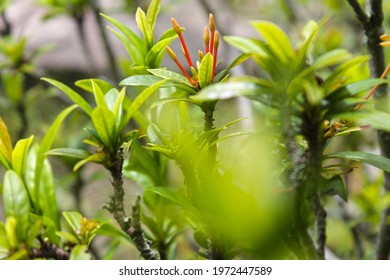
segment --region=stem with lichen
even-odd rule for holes
[[[383,5],[382,0],[372,0],[368,1],[370,10],[368,14],[358,0],[348,0],[351,7],[352,7],[364,30],[367,38],[367,48],[371,56],[370,70],[373,77],[379,77],[385,71],[385,60],[384,51],[380,43],[380,36],[383,35],[383,21],[384,17],[383,12]],[[390,226],[388,222],[390,215],[390,208],[386,207],[382,214],[382,219],[378,237],[376,255],[377,259],[388,259],[390,255]],[[377,109],[387,112],[389,112],[389,97],[387,93],[387,84],[383,84],[375,90],[374,98],[377,100],[376,105]],[[378,140],[382,155],[390,159],[390,133],[378,130]],[[384,171],[384,188],[387,193],[390,193],[390,173]]]
[[[111,183],[114,190],[114,194],[110,196],[110,201],[103,207],[106,209],[112,214],[122,230],[133,240],[135,245],[143,258],[147,260],[157,260],[160,258],[158,252],[151,247],[151,242],[145,236],[141,226],[140,217],[141,210],[140,197],[138,196],[132,210],[132,217],[127,216],[124,206],[124,197],[125,193],[123,187],[123,176],[122,172],[124,160],[123,150],[121,148],[116,154],[110,155],[110,163],[106,167],[110,172],[112,179]]]

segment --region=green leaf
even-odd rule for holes
[[[122,115],[122,105],[126,94],[126,90],[124,87],[119,93],[115,88],[115,92],[118,94],[115,94],[115,98],[116,96],[114,103],[112,107],[112,110],[114,113],[115,118],[120,120]]]
[[[213,55],[212,57],[211,53],[207,53],[203,59],[202,60],[199,68],[198,75],[200,88],[202,89],[206,87],[211,84],[212,80],[213,60]]]
[[[357,68],[358,70],[355,71],[360,71],[363,63],[365,63],[369,60],[370,56],[359,56],[354,58],[353,58],[343,63],[335,69],[329,77],[327,77],[323,85],[323,88],[328,92],[330,92],[330,90],[335,90],[335,86],[333,85],[336,85],[340,83],[340,81],[344,81],[347,77],[347,82],[354,78],[355,75],[351,74],[351,70],[352,71]],[[350,81],[354,83],[354,80]]]
[[[149,6],[146,13],[146,17],[148,24],[151,28],[151,30],[154,30],[155,23],[160,10],[161,2],[160,0],[152,0],[152,1]]]
[[[298,79],[306,77],[307,75],[311,75],[314,72],[323,68],[333,66],[350,59],[351,55],[347,50],[343,49],[336,49],[331,51],[330,51],[317,58],[312,65],[301,72],[297,77]]]
[[[327,158],[338,158],[351,160],[360,162],[368,164],[374,166],[387,172],[390,172],[390,159],[384,157],[379,155],[364,152],[356,151],[344,151],[335,154],[327,155]]]
[[[295,55],[294,50],[288,37],[276,24],[266,21],[256,21],[252,23],[252,24],[262,36],[268,45],[271,50],[279,57],[282,62],[289,63]]]
[[[25,75],[22,73],[16,70],[2,70],[1,76],[2,80],[3,86],[4,91],[7,96],[13,103],[17,105],[21,102],[22,95],[24,92],[24,85]]]
[[[297,59],[295,60],[294,71],[294,72],[299,71],[301,71],[302,67],[304,67],[307,62],[307,58],[309,57],[311,50],[315,42],[319,29],[320,29],[318,24],[317,23],[313,21],[309,21],[306,25],[303,30],[303,39],[300,43],[298,49]]]
[[[4,166],[7,169],[11,169],[12,155],[12,144],[10,136],[6,125],[0,116],[0,161]]]
[[[125,126],[130,120],[134,113],[140,109],[140,108],[149,97],[167,81],[168,80],[162,80],[157,82],[151,86],[142,91],[134,100],[131,104],[129,108],[127,108],[127,110],[125,114],[124,121]]]
[[[383,79],[375,78],[370,78],[372,79],[367,79],[360,81],[354,82],[339,88],[334,91],[330,92],[326,98],[329,102],[333,103],[339,100],[345,99],[345,98],[354,96],[355,95],[364,91],[368,90],[377,85],[385,83],[388,83],[388,81]]]
[[[108,105],[105,98],[105,92],[104,94],[102,90],[92,79],[91,81],[91,85],[95,99],[96,103],[98,107],[101,107],[105,109],[108,109]]]
[[[145,188],[145,191],[150,191],[159,195],[167,199],[184,208],[185,209],[193,210],[193,207],[189,199],[178,191],[174,189],[165,187],[149,187]]]
[[[148,71],[154,75],[164,79],[168,79],[173,81],[176,83],[185,85],[192,88],[193,87],[185,76],[182,75],[172,71],[167,70],[162,68],[157,68],[159,69],[148,69]]]
[[[88,92],[93,93],[93,91],[92,82],[100,88],[103,92],[107,92],[111,90],[114,86],[108,82],[100,79],[84,79],[75,82],[75,85]]]
[[[5,227],[6,235],[9,249],[14,250],[18,248],[18,244],[17,229],[17,219],[13,216],[7,216],[6,218]]]
[[[151,182],[160,183],[162,175],[160,167],[160,163],[158,160],[158,156],[154,153],[140,146],[137,142],[133,141],[132,148],[132,153],[130,158],[125,168],[128,175],[130,171],[135,172],[139,174],[140,173],[149,177],[153,181]],[[134,175],[133,173],[129,175]]]
[[[327,179],[322,177],[322,179],[320,183],[320,190],[327,195],[331,196],[335,195],[339,195],[343,200],[347,202],[348,198],[348,191],[342,178],[340,175]]]
[[[79,159],[83,159],[91,155],[91,153],[87,151],[82,149],[70,148],[57,148],[55,149],[49,150],[49,151],[45,153],[45,155],[49,155],[62,156],[70,157]]]
[[[79,212],[72,211],[74,212],[68,212],[64,211],[62,214],[65,219],[67,223],[76,235],[81,226],[81,224],[83,217]]]
[[[125,36],[121,36],[118,32],[114,32],[121,40],[124,44],[128,50],[129,54],[134,62],[139,65],[144,65],[144,57],[146,53],[147,48],[144,41],[139,37],[129,28],[125,25],[103,14],[101,14],[102,16],[108,20],[118,28],[124,35]]]
[[[154,40],[154,38],[153,31],[146,18],[145,12],[140,8],[138,8],[136,12],[136,22],[138,27],[143,34],[145,40],[149,49],[153,46]]]
[[[40,203],[40,196],[41,192],[40,188],[42,171],[44,167],[45,153],[50,150],[60,126],[68,115],[78,106],[76,105],[72,105],[61,112],[57,117],[43,138],[38,150],[37,155],[35,172],[34,177],[34,191],[35,193],[34,198],[35,206],[39,207]]]
[[[161,131],[158,126],[154,123],[150,123],[147,129],[147,134],[148,138],[151,142],[153,144],[163,145],[165,141],[164,142],[164,137]]]
[[[165,47],[169,45],[177,36],[175,37],[167,38],[156,43],[150,50],[147,54],[145,60],[147,64],[150,68],[155,68],[160,66],[161,61],[162,60],[158,58],[163,55],[165,52]]]
[[[86,114],[90,116],[92,112],[92,108],[87,101],[83,98],[76,92],[64,84],[55,80],[47,78],[40,78],[43,80],[51,84],[56,87],[62,91],[76,104],[82,109],[83,109]]]
[[[68,243],[75,244],[79,244],[79,240],[78,239],[75,235],[68,232],[61,231],[57,231],[56,234],[63,239]]]
[[[262,57],[267,57],[267,53],[264,50],[263,46],[258,43],[260,43],[258,40],[246,38],[245,37],[233,36],[224,36],[224,40],[230,45],[240,50],[245,53],[255,54],[256,55]]]
[[[245,61],[252,56],[248,53],[242,53],[242,54],[235,58],[227,68],[220,72],[215,76],[214,81],[218,82],[222,80],[228,73],[228,71],[244,62]]]
[[[12,167],[15,172],[21,177],[24,175],[25,167],[26,167],[26,163],[28,151],[30,147],[34,137],[32,136],[26,139],[22,139],[17,142],[13,151],[12,152]]]
[[[0,222],[0,260],[6,258],[9,253],[9,248],[7,235],[4,223],[2,222]]]
[[[133,242],[131,238],[123,231],[119,229],[108,223],[105,223],[101,225],[97,231],[97,234],[100,235],[115,237],[117,237],[125,240],[133,244]]]
[[[39,205],[42,212],[43,216],[48,218],[53,222],[57,229],[61,228],[60,227],[60,219],[58,213],[58,209],[56,197],[56,185],[54,181],[54,178],[51,166],[48,160],[44,160],[44,161],[42,170],[40,174],[39,202]]]
[[[163,78],[152,75],[133,75],[135,76],[131,76],[121,81],[120,84],[122,86],[147,86],[145,87],[151,86],[157,82],[158,82],[164,79]],[[165,86],[171,86],[174,84],[168,82],[163,85]]]
[[[145,149],[149,149],[148,150],[157,152],[165,156],[170,159],[174,159],[175,154],[169,148],[165,146],[151,143],[151,144],[148,145],[150,146],[146,146]]]
[[[88,246],[86,245],[78,245],[73,248],[69,259],[72,260],[89,260],[93,259],[92,255],[88,252]]]
[[[115,123],[115,117],[113,112],[112,112],[107,108],[100,107],[96,107],[92,112],[91,116],[92,122],[96,131],[104,146],[110,150],[110,152],[113,147],[113,141],[116,137],[116,135],[114,135]]]
[[[199,101],[223,100],[241,96],[245,96],[256,95],[260,93],[261,88],[254,83],[246,82],[228,82],[226,83],[221,83],[213,84],[206,88],[201,90],[197,95],[190,96],[190,98]]]
[[[5,216],[8,217],[15,217],[17,225],[16,230],[16,234],[19,241],[24,241],[26,238],[29,225],[29,221],[30,203],[28,194],[25,186],[22,180],[14,170],[8,170],[4,176],[4,183],[3,196]]]
[[[103,153],[95,153],[80,161],[74,166],[73,171],[77,171],[80,168],[85,164],[88,162],[94,162],[100,164],[104,164],[104,163],[106,160],[106,155]]]
[[[151,109],[155,108],[155,107],[163,105],[168,103],[177,102],[186,102],[197,105],[197,106],[201,105],[201,102],[198,101],[193,99],[194,98],[162,98],[153,103],[150,108]]]
[[[376,111],[365,111],[361,110],[357,111],[356,110],[348,113],[344,113],[336,114],[332,116],[336,119],[340,119],[350,121],[358,121],[359,124],[363,126],[370,126],[377,129],[385,131],[390,132],[390,114],[380,111],[374,110]]]

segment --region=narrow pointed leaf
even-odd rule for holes
[[[46,159],[43,164],[42,170],[40,174],[39,200],[39,205],[43,216],[46,217],[52,221],[56,227],[56,229],[60,229],[60,221],[58,213],[58,209],[56,197],[56,186],[54,181],[54,177],[51,166],[48,160]]]
[[[199,101],[223,100],[241,96],[253,96],[259,94],[261,89],[259,86],[254,83],[244,82],[230,82],[226,83],[220,83],[211,85],[202,90],[196,95],[191,96],[190,98]]]
[[[161,68],[157,69],[148,69],[148,71],[154,75],[164,79],[169,79],[177,83],[186,85],[190,87],[192,87],[187,78],[184,76],[175,72]]]
[[[75,84],[77,86],[88,92],[93,93],[93,91],[92,82],[100,88],[103,92],[107,92],[113,88],[114,88],[114,86],[108,82],[103,80],[97,79],[84,79],[82,80],[76,81]]]
[[[97,106],[104,107],[102,108],[108,109],[108,107],[105,98],[105,94],[97,84],[92,80],[91,81],[91,86],[93,90],[93,92]]]
[[[26,139],[22,139],[17,142],[13,151],[12,152],[12,167],[15,172],[21,177],[24,175],[25,167],[26,167],[26,163],[28,151],[30,147],[34,137],[32,136]]]
[[[5,174],[4,178],[3,195],[4,209],[6,217],[15,217],[17,225],[16,230],[17,237],[19,241],[24,241],[27,235],[27,231],[29,226],[29,221],[30,203],[28,195],[27,190],[22,180],[14,170],[8,170]]]
[[[242,53],[242,54],[235,58],[227,68],[220,72],[215,76],[215,81],[219,81],[225,77],[228,73],[228,71],[235,67],[239,65],[251,57],[251,54],[247,53]]]
[[[102,14],[101,15],[108,20],[113,24],[122,32],[124,36],[119,37],[121,40],[129,50],[131,50],[130,54],[134,62],[140,65],[142,65],[143,58],[146,53],[146,47],[145,43],[137,34],[133,32],[130,28],[116,20],[106,15]],[[114,33],[118,36],[120,34],[117,32]]]
[[[146,18],[148,23],[151,28],[151,30],[154,30],[155,23],[160,10],[161,5],[161,1],[159,0],[152,0],[152,1],[149,6],[146,13]]]
[[[271,49],[283,62],[287,62],[291,60],[295,55],[294,50],[288,37],[276,24],[266,21],[256,21],[252,23],[252,24],[262,36]]]
[[[45,153],[50,150],[60,126],[68,115],[78,106],[76,105],[72,105],[61,112],[50,127],[42,141],[39,147],[37,154],[36,165],[34,177],[34,185],[35,191],[34,200],[38,207],[39,204],[40,194],[40,182],[41,174],[43,169],[45,157]]]
[[[157,76],[151,75],[133,75],[135,76],[131,76],[121,81],[120,84],[122,86],[144,86],[148,87],[164,79],[162,78]],[[163,84],[166,86],[171,86],[174,84],[166,82],[168,83]]]
[[[140,108],[149,97],[164,84],[167,80],[162,80],[158,82],[147,88],[138,95],[131,104],[129,108],[127,110],[124,119],[124,124],[127,124],[130,120],[134,113],[140,109]]]
[[[162,62],[158,59],[160,55],[165,53],[165,47],[169,45],[176,37],[172,37],[165,39],[158,42],[150,49],[145,59],[148,66],[150,66],[150,68],[155,68],[160,66],[160,62]]]
[[[87,101],[83,98],[76,92],[64,84],[55,80],[47,78],[40,78],[43,80],[51,84],[56,87],[62,91],[76,104],[82,109],[90,116],[92,112],[92,108]]]
[[[342,178],[340,175],[327,179],[325,178],[321,178],[320,186],[320,190],[327,195],[331,196],[335,195],[339,195],[343,200],[347,202],[348,200],[348,191]]]
[[[102,107],[96,107],[91,114],[92,122],[97,133],[103,144],[108,148],[112,146],[112,139],[114,139],[115,135],[113,135],[115,124],[115,117],[113,113],[108,108],[106,109]]]
[[[106,159],[104,154],[102,153],[97,153],[93,154],[80,161],[73,167],[73,171],[77,171],[79,169],[85,164],[88,162],[92,162],[100,164],[104,163],[104,162]]]
[[[72,250],[71,254],[70,255],[70,260],[91,260],[93,259],[92,255],[88,252],[88,246],[86,245],[76,245]]]
[[[145,12],[140,8],[138,8],[136,12],[136,20],[138,27],[143,34],[144,38],[147,43],[147,46],[150,48],[153,44],[154,38],[153,31],[146,18]]]
[[[198,74],[199,80],[199,84],[201,89],[203,89],[207,87],[207,86],[211,84],[212,80],[213,60],[213,56],[210,54],[212,53],[207,53],[205,57],[203,58],[199,68]]]
[[[360,162],[368,164],[374,166],[387,172],[390,172],[390,159],[384,157],[379,155],[364,152],[356,151],[343,151],[345,152],[341,152],[334,154],[328,155],[327,158],[339,158],[351,160]]]
[[[1,117],[0,118],[0,162],[4,165],[6,169],[10,169],[11,168],[12,154],[12,145],[10,135],[9,135],[7,127],[3,121]]]
[[[50,150],[44,154],[47,155],[63,156],[80,159],[83,159],[91,155],[91,153],[87,151],[82,149],[70,148],[58,148]]]
[[[64,211],[62,214],[65,219],[67,223],[75,234],[77,234],[78,230],[81,228],[81,224],[83,217],[79,212],[72,211],[74,212],[68,212]]]

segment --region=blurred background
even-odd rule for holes
[[[56,0],[0,0],[0,71],[16,70],[23,74],[15,78],[20,84],[20,89],[13,93],[7,92],[6,83],[2,79],[0,89],[0,115],[8,126],[13,142],[33,134],[39,139],[45,132],[57,113],[70,104],[66,97],[40,81],[40,77],[49,77],[63,82],[73,87],[75,80],[98,77],[116,84],[128,75],[128,68],[131,63],[125,49],[116,36],[106,28],[110,23],[97,14],[101,12],[129,26],[132,30],[138,31],[134,16],[137,7],[147,10],[149,1],[145,0]],[[222,35],[258,36],[249,23],[254,20],[269,20],[279,25],[294,41],[298,41],[301,28],[310,20],[318,21],[326,19],[327,23],[315,51],[322,52],[336,48],[345,48],[357,55],[366,54],[365,37],[357,20],[347,1],[331,0],[319,1],[299,0],[162,0],[162,9],[156,24],[157,37],[171,27],[170,18],[174,17],[185,30],[184,34],[191,53],[194,57],[203,45],[203,29],[208,23],[208,16],[211,11],[214,15],[218,29]],[[365,166],[356,166],[356,170],[345,177],[350,190],[350,203],[346,203],[336,197],[329,200],[327,207],[329,211],[328,228],[328,254],[334,258],[374,259],[375,234],[378,228],[382,206],[380,202],[382,174]],[[88,217],[110,217],[102,207],[111,191],[106,171],[90,164],[77,173],[71,172],[74,161],[61,158],[50,158],[55,167],[59,205],[62,210],[78,210]],[[246,100],[239,99],[222,103],[223,110],[218,110],[216,119],[222,123],[232,120],[232,115],[250,118],[240,125],[249,130],[256,124],[256,108]],[[54,147],[79,147],[86,136],[81,129],[88,123],[82,112],[76,112],[67,120]],[[368,130],[347,139],[349,147],[358,147],[364,143],[363,149],[377,151],[375,131]],[[222,42],[219,54],[222,65],[227,65],[239,53]],[[233,71],[233,75],[260,74],[254,63],[248,61]],[[193,244],[183,241],[177,258],[188,258]],[[177,168],[172,167],[172,181],[181,182],[182,178]],[[168,58],[161,65],[171,69],[175,67]],[[174,50],[180,50],[179,41],[175,40],[171,45]],[[129,206],[136,191],[127,192]],[[130,258],[119,250],[114,258]],[[385,12],[390,10],[390,1],[384,1]],[[385,27],[390,26],[390,17],[385,17]],[[122,250],[128,252],[132,247],[128,243]],[[131,185],[140,192],[138,185]],[[232,147],[225,146],[226,151]],[[226,152],[227,157],[233,156]]]

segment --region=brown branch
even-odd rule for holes
[[[68,260],[70,256],[69,252],[66,251],[61,248],[59,248],[52,244],[46,243],[42,237],[38,237],[41,247],[39,248],[34,248],[32,249],[30,254],[30,258],[35,259],[43,258],[46,259],[64,260]]]
[[[140,218],[140,197],[137,197],[136,203],[133,207],[132,217],[127,216],[124,205],[124,197],[125,193],[123,187],[123,177],[122,172],[124,159],[123,150],[119,150],[117,154],[111,158],[110,165],[105,167],[111,172],[112,181],[111,183],[114,189],[114,194],[110,196],[110,201],[103,207],[106,209],[112,214],[122,230],[133,240],[142,257],[147,260],[157,260],[160,258],[158,252],[151,247],[151,242],[145,238],[141,225]]]
[[[371,56],[370,70],[373,77],[379,77],[384,72],[385,66],[385,57],[383,48],[380,45],[380,37],[383,33],[383,26],[382,26],[384,17],[383,12],[383,0],[370,0],[370,15],[367,15],[364,11],[362,6],[355,0],[348,0],[349,3],[354,10],[364,30],[367,37],[367,47],[368,51]],[[378,259],[388,259],[390,254],[390,225],[387,224],[387,221],[390,216],[390,209],[384,209],[382,216],[382,220],[378,237],[377,251],[376,254]],[[376,108],[382,111],[389,112],[389,98],[387,94],[387,84],[382,84],[375,93],[374,98],[379,101],[376,104]],[[390,133],[382,131],[378,131],[378,140],[382,156],[389,158],[390,156]],[[386,172],[384,174],[384,188],[386,192],[390,192],[390,173]]]

